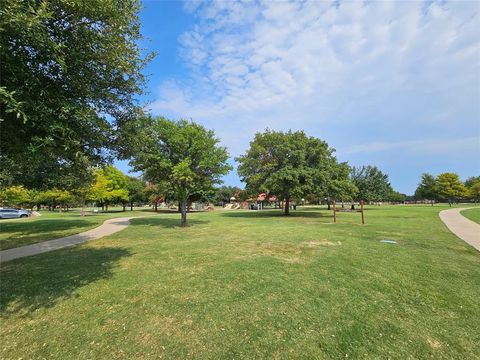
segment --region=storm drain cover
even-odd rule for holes
[[[385,240],[380,240],[380,242],[385,243],[393,244],[397,244],[398,243],[394,240],[383,239]]]

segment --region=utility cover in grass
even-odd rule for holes
[[[397,244],[398,243],[394,240],[383,239],[385,240],[380,240],[380,242],[385,243],[393,244]]]

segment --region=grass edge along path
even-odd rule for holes
[[[460,214],[467,218],[468,219],[479,224],[480,224],[480,206],[477,206],[477,207],[466,209],[461,211]]]
[[[73,235],[61,238],[15,248],[0,251],[0,263],[2,263],[19,258],[36,255],[43,253],[81,244],[89,241],[98,239],[106,236],[111,235],[124,229],[130,224],[129,220],[133,217],[124,217],[122,218],[116,218],[105,220],[103,224],[88,231]]]
[[[468,219],[461,214],[462,208],[458,209],[453,208],[453,209],[442,210],[439,214],[439,216],[443,223],[447,226],[449,230],[459,238],[467,243],[480,252],[480,225]]]
[[[156,213],[151,211],[143,210],[125,211],[115,211],[104,213],[88,214],[82,217],[79,211],[70,211],[61,213],[57,212],[42,212],[40,217],[32,217],[25,219],[18,219],[0,220],[0,251],[6,250],[57,239],[78,234],[92,229],[103,224],[107,220],[120,217],[137,217],[149,215],[155,215]]]

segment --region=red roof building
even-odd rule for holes
[[[263,202],[263,200],[264,202],[267,196],[266,193],[260,193],[257,197],[257,201]]]

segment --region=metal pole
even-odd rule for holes
[[[336,223],[336,203],[334,199],[333,201],[333,209],[334,223]]]
[[[362,199],[360,203],[361,207],[361,210],[362,224],[365,224],[364,217],[364,202]]]

